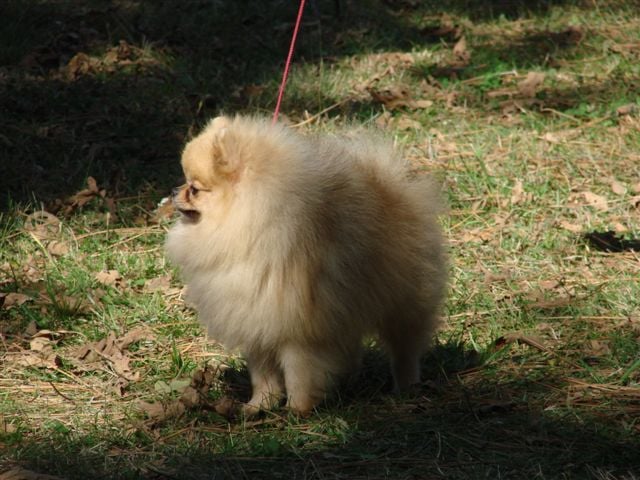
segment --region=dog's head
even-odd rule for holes
[[[243,166],[241,151],[232,137],[230,129],[232,120],[227,117],[217,117],[211,121],[203,131],[186,145],[182,154],[181,162],[186,181],[184,185],[175,189],[173,195],[173,200],[177,210],[181,212],[186,221],[197,222],[204,216],[213,215],[222,208],[232,186],[240,177]]]

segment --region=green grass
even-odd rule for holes
[[[635,2],[546,1],[342,2],[320,1],[308,5],[282,112],[304,132],[331,132],[345,124],[376,125],[403,147],[416,172],[428,172],[441,181],[450,209],[442,220],[452,251],[450,293],[435,348],[424,360],[423,385],[403,397],[391,396],[387,360],[372,343],[360,373],[308,419],[295,418],[284,411],[270,412],[257,421],[228,420],[214,408],[225,398],[246,399],[250,389],[243,360],[205,340],[194,313],[182,302],[180,278],[164,258],[162,243],[171,220],[154,218],[158,201],[182,181],[178,158],[185,139],[219,111],[272,114],[296,5],[277,0],[266,2],[5,2],[2,6],[0,69],[0,209],[0,472],[17,468],[69,478],[541,478],[640,479],[640,264],[637,252],[607,253],[597,251],[581,237],[586,231],[615,229],[630,238],[640,236],[640,99],[638,95],[640,24]],[[185,388],[207,364],[225,371],[207,379],[197,406],[172,414]],[[430,100],[417,109],[382,104],[371,95],[401,86],[412,100]],[[529,71],[545,74],[531,96],[520,90]],[[129,362],[123,367],[110,347],[136,331],[135,341],[117,349]],[[84,205],[77,204],[90,176],[98,185]],[[463,35],[469,59],[456,58],[452,48]],[[34,222],[34,213],[44,208],[56,216]],[[103,353],[81,354],[87,345]]]

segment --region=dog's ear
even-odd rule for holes
[[[244,163],[241,146],[232,131],[222,123],[215,126],[219,128],[214,131],[213,142],[213,156],[214,168],[217,174],[223,176],[232,181],[238,181],[244,167]],[[212,127],[217,120],[226,120],[226,117],[219,117],[212,121]]]
[[[213,118],[209,123],[209,127],[213,129],[213,130],[217,130],[228,127],[230,125],[231,121],[228,117],[224,116],[220,116]]]

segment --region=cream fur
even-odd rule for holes
[[[273,406],[285,392],[291,409],[306,413],[320,402],[336,379],[357,368],[363,336],[377,333],[389,351],[396,387],[401,389],[419,381],[419,362],[438,324],[438,311],[444,294],[446,275],[445,254],[437,217],[439,210],[436,187],[426,178],[410,178],[406,165],[389,143],[366,136],[310,138],[263,119],[239,116],[216,118],[186,146],[181,160],[187,181],[174,200],[186,214],[169,232],[166,247],[169,258],[178,265],[189,287],[189,297],[212,338],[246,355],[254,389],[246,413]]]

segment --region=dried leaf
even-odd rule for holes
[[[170,220],[176,211],[175,207],[170,197],[166,197],[160,201],[150,220],[151,223],[160,223],[163,221]]]
[[[453,54],[462,62],[466,63],[470,60],[471,54],[467,49],[467,45],[466,40],[464,36],[462,36],[455,45],[453,49]]]
[[[593,207],[599,210],[604,211],[608,210],[608,202],[606,198],[602,196],[589,191],[581,193],[588,205]]]
[[[41,336],[30,339],[30,349],[33,351],[37,351],[41,352],[47,350],[52,350],[54,343],[51,339],[44,336]]]
[[[543,82],[545,78],[545,74],[540,72],[529,72],[524,80],[518,83],[518,92],[524,97],[531,98],[535,97],[539,87]]]
[[[47,251],[52,255],[57,256],[61,256],[65,255],[70,252],[70,247],[67,242],[54,240],[47,244]]]
[[[12,292],[7,294],[0,294],[0,298],[4,298],[4,302],[2,303],[2,307],[7,309],[12,307],[19,306],[32,299],[31,297],[25,294]]]
[[[518,179],[515,183],[512,189],[511,194],[510,201],[512,205],[520,203],[525,199],[523,184],[522,180]]]
[[[154,292],[159,291],[163,292],[169,290],[172,276],[169,274],[150,279],[145,281],[144,290],[147,292]]]
[[[572,223],[565,220],[561,220],[558,224],[560,227],[571,232],[576,233],[580,233],[583,229],[582,225]]]
[[[561,284],[556,280],[544,280],[539,282],[539,287],[543,290],[550,291],[548,290],[553,290]]]
[[[64,480],[60,477],[35,472],[18,467],[16,467],[4,472],[5,473],[0,474],[0,480]]]
[[[467,230],[456,240],[462,243],[487,243],[496,238],[496,230],[493,228],[475,228],[477,229]]]
[[[7,354],[6,361],[11,362],[18,366],[25,367],[43,368],[55,370],[62,366],[62,359],[56,354],[51,351],[37,352],[39,351],[26,351],[19,353],[13,353]]]
[[[67,215],[76,209],[83,206],[95,198],[103,198],[107,195],[105,190],[100,190],[95,179],[90,176],[87,180],[87,188],[80,191],[67,199],[65,203],[67,204],[64,211]]]
[[[13,423],[9,423],[9,421],[4,415],[0,415],[0,433],[9,434],[14,433],[18,430],[17,426]]]
[[[95,274],[94,278],[100,283],[104,285],[111,286],[117,286],[118,282],[122,281],[122,277],[117,270],[112,270],[104,271],[104,270]]]
[[[39,225],[43,224],[60,225],[60,220],[56,216],[50,213],[43,210],[39,210],[29,215],[25,218],[24,227],[27,230],[32,230]]]
[[[91,176],[87,177],[87,182],[88,190],[95,193],[98,193],[99,191],[95,178]]]
[[[162,421],[171,418],[177,417],[183,414],[186,409],[184,404],[177,400],[168,403],[156,402],[151,403],[142,401],[138,401],[138,409],[153,421]]]
[[[29,336],[34,336],[36,335],[38,331],[37,324],[35,320],[31,320],[25,329],[24,334],[24,335]]]
[[[112,355],[109,359],[111,363],[113,369],[115,373],[128,381],[136,382],[140,380],[140,372],[134,372],[131,370],[130,363],[131,359],[127,356],[123,354],[118,355]]]
[[[597,356],[602,356],[610,354],[611,352],[608,342],[599,340],[590,340],[587,345],[588,345],[587,351],[590,355]]]
[[[625,225],[619,222],[615,222],[613,225],[613,230],[617,233],[625,233],[629,231],[629,228]]]
[[[48,212],[42,210],[33,213],[27,216],[24,223],[24,229],[30,233],[34,237],[39,241],[55,238],[59,232],[60,220],[54,215]]]
[[[123,350],[128,348],[132,344],[139,341],[144,340],[151,340],[156,339],[152,332],[147,329],[143,327],[139,327],[128,332],[116,342],[119,348]]]
[[[187,408],[192,408],[196,407],[200,405],[202,399],[201,395],[197,389],[190,385],[185,388],[182,394],[180,400]]]
[[[626,187],[619,182],[615,180],[613,180],[610,185],[611,187],[612,192],[616,194],[621,196],[626,194],[627,190]]]
[[[419,129],[423,128],[421,123],[407,116],[400,116],[394,123],[395,127],[400,130],[410,130]]]
[[[552,309],[574,305],[578,299],[573,296],[561,296],[551,299],[543,299],[532,302],[527,305],[531,308],[546,310],[544,309]]]
[[[616,113],[620,116],[628,116],[633,115],[637,113],[639,108],[637,104],[629,104],[621,106],[616,109]]]
[[[411,93],[407,87],[403,85],[394,85],[384,89],[378,90],[368,86],[366,89],[374,100],[383,104],[387,109],[391,110],[404,107],[412,109],[420,109],[429,108],[433,103],[431,100],[423,99],[416,100],[412,98]]]
[[[143,339],[151,339],[155,337],[150,332],[144,328],[139,328],[131,331],[119,338],[113,332],[109,332],[108,336],[100,340],[83,345],[76,350],[74,357],[76,361],[81,361],[78,366],[87,371],[101,369],[105,363],[111,368],[114,373],[122,379],[128,382],[136,382],[140,380],[140,373],[132,371],[130,364],[131,358],[123,352],[132,344]],[[120,383],[118,387],[121,391],[126,387],[126,383]]]
[[[514,332],[502,336],[495,340],[494,345],[497,348],[501,348],[508,344],[515,343],[525,344],[535,348],[542,351],[546,351],[550,350],[544,345],[544,340],[538,337],[530,335],[525,335],[519,332]]]
[[[424,28],[421,33],[425,36],[428,41],[438,41],[441,39],[450,40],[454,40],[460,37],[462,33],[462,29],[458,26],[454,24],[453,20],[448,14],[443,14],[439,21],[439,25]]]

